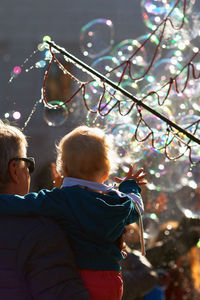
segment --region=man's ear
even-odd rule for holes
[[[8,169],[11,180],[12,181],[15,183],[19,183],[18,174],[18,167],[17,162],[13,160],[13,161],[10,162]]]

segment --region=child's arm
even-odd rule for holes
[[[127,194],[131,197],[132,201],[134,204],[135,208],[137,211],[139,219],[140,232],[140,236],[141,248],[142,255],[145,255],[145,246],[143,234],[143,226],[142,217],[141,215],[144,211],[144,207],[142,199],[140,195],[141,190],[138,184],[142,185],[148,183],[143,179],[147,176],[143,169],[141,169],[135,174],[133,174],[133,167],[130,165],[128,174],[123,182],[121,179],[117,178],[117,181],[121,183],[119,187],[119,190]],[[131,224],[131,214],[126,220],[127,224]]]
[[[59,189],[55,189],[51,191],[46,190],[42,190],[38,193],[30,193],[24,196],[12,195],[4,194],[0,194],[0,215],[11,215],[20,216],[39,215],[53,217],[56,219],[61,219],[66,211],[66,204]]]

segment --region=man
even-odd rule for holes
[[[63,300],[67,299],[80,300],[89,300],[89,296],[77,272],[72,251],[66,237],[58,226],[50,219],[38,217],[31,218],[6,216],[0,218],[0,299],[7,300],[27,300],[31,299],[44,300]],[[28,193],[30,185],[30,173],[34,168],[34,160],[31,158],[27,158],[27,142],[23,133],[15,127],[5,124],[0,120],[0,193],[7,194],[14,194],[23,195]]]

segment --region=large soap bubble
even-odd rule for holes
[[[169,82],[171,77],[173,78],[174,77],[178,74],[179,74],[182,68],[182,65],[178,62],[171,59],[167,59],[165,58],[156,62],[153,67],[150,74],[155,77],[155,80],[161,84],[162,85],[163,85],[168,82]]]
[[[152,137],[153,139],[153,145],[156,149],[160,150],[164,147],[167,140],[167,125],[165,121],[153,114],[144,109],[141,109],[140,114],[141,115],[137,115],[137,119],[136,123],[138,128],[137,131],[136,136],[139,141],[146,140],[148,140],[151,145],[152,145]],[[156,111],[171,121],[173,118],[171,110],[167,107],[163,106],[159,106]]]
[[[180,210],[184,213],[186,217],[191,218],[200,218],[200,164],[195,164],[197,165],[192,165],[189,169],[189,166],[186,172],[185,171],[185,175],[182,179],[182,183],[184,187],[176,196],[176,203]]]
[[[43,115],[44,119],[48,126],[55,127],[60,126],[65,123],[66,119],[67,121],[68,113],[68,107],[67,109],[66,105],[62,105],[63,103],[64,102],[57,101],[50,101],[49,103],[52,107],[45,106],[43,111]]]
[[[114,29],[112,21],[107,19],[96,19],[83,26],[81,30],[80,40],[80,44],[83,55],[88,56],[93,59],[101,56],[107,53],[112,47],[114,43]]]
[[[146,240],[150,240],[157,237],[159,232],[159,219],[155,213],[152,213],[148,214],[144,214],[142,218],[143,219],[144,235],[144,239]]]
[[[174,192],[179,190],[183,187],[185,183],[184,179],[187,171],[190,166],[189,162],[180,160],[170,160],[163,154],[152,149],[146,152],[143,160],[139,161],[137,168],[143,167],[147,174],[147,187],[149,190],[153,190],[165,192]]]
[[[103,75],[104,75],[112,81],[116,83],[119,79],[120,74],[121,76],[120,70],[114,70],[113,72],[111,71],[119,65],[119,61],[114,57],[110,56],[104,56],[92,62],[92,68],[93,68],[98,72]],[[87,84],[87,93],[89,98],[95,98],[99,96],[104,93],[104,88],[102,82],[94,80],[91,80],[92,81]],[[107,98],[115,92],[111,87],[107,85],[106,90],[110,92],[104,97],[108,97]],[[89,78],[88,82],[90,80],[91,79]]]
[[[175,7],[177,1],[173,0],[151,0],[153,1],[142,0],[141,2],[143,19],[146,26],[152,30],[156,30],[156,31],[156,35],[160,36],[163,29],[163,25],[157,29],[156,28],[164,21],[166,17],[169,17],[172,22],[172,25],[170,21],[165,22],[165,27],[164,34],[162,38],[161,47],[170,49],[176,47],[177,47],[181,50],[183,50],[195,36],[192,31],[191,26],[192,26],[188,19],[192,14],[192,10],[195,0],[187,1],[185,9],[186,13],[183,25],[184,9],[184,1],[179,1]]]
[[[113,136],[113,141],[114,147],[122,163],[126,163],[125,165],[126,167],[126,164],[134,163],[141,160],[141,159],[145,157],[146,151],[147,151],[146,146],[144,143],[137,142],[134,137],[136,129],[136,126],[132,124],[120,124],[120,125],[114,128],[111,133]]]
[[[131,57],[134,53],[136,50],[140,49],[131,59],[130,62],[131,62],[130,66],[131,70],[130,70],[133,77],[136,78],[140,78],[143,74],[145,69],[146,63],[146,58],[147,56],[145,48],[143,47],[140,50],[141,45],[141,44],[138,40],[134,39],[128,39],[121,42],[113,48],[111,55],[115,57],[122,63],[124,62]]]

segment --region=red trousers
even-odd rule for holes
[[[123,293],[123,283],[121,275],[121,272],[117,271],[106,271],[84,270],[79,270],[79,274],[81,275],[84,285],[87,289],[89,291],[90,299],[93,300],[121,300]]]

